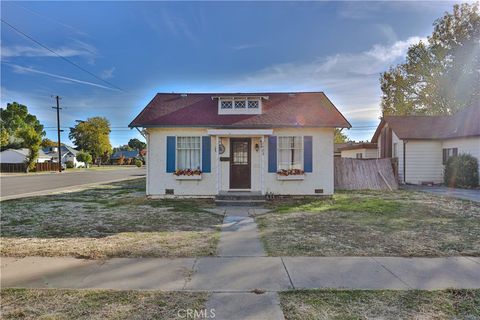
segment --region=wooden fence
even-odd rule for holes
[[[0,166],[0,172],[10,173],[19,172],[26,172],[26,164],[22,163],[1,163]],[[58,171],[59,167],[58,163],[49,162],[45,162],[43,163],[37,163],[35,169],[31,171],[39,172],[46,171]]]
[[[335,189],[340,190],[359,190],[363,189],[382,190],[394,190],[398,188],[398,184],[397,179],[394,173],[394,169],[390,158],[378,159],[363,159],[341,158],[334,158],[334,180]]]

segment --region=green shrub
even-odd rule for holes
[[[65,162],[66,168],[70,168],[70,169],[75,167],[74,164],[74,162],[72,161],[67,161]]]
[[[479,183],[478,164],[478,160],[474,157],[468,154],[461,154],[459,155],[450,157],[447,161],[444,172],[444,181],[447,186],[452,187],[462,187],[466,188],[477,187]]]
[[[141,160],[137,159],[136,161],[135,159],[135,165],[138,167],[142,167],[143,164]]]
[[[88,166],[88,164],[92,163],[92,157],[89,153],[81,151],[79,152],[78,152],[76,156],[78,161],[80,162],[84,162],[87,168]]]

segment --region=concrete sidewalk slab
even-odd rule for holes
[[[86,260],[70,258],[27,257],[11,261],[8,257],[6,263],[2,257],[1,276],[1,283],[2,287],[52,288],[79,288],[82,280],[90,274],[96,272],[100,266],[101,262],[93,260]]]
[[[430,290],[446,288],[480,288],[480,268],[477,263],[467,258],[461,257],[435,258],[411,258],[389,257],[376,257],[375,259],[389,270],[399,277],[411,287],[417,289],[423,289]]]
[[[220,320],[280,320],[284,319],[283,313],[281,309],[278,294],[273,292],[268,292],[263,294],[247,293],[214,293],[211,295],[206,307],[207,310],[214,310],[215,314],[215,319]]]
[[[372,259],[365,257],[284,257],[283,260],[287,269],[295,289],[332,288],[373,289],[408,289],[407,285]]]
[[[153,258],[115,258],[107,261],[98,268],[95,273],[90,274],[81,282],[81,288],[117,289],[119,290],[140,289],[146,289],[167,290],[174,291],[183,289],[187,279],[193,270],[195,258],[158,259]]]
[[[480,264],[480,257],[465,257],[467,258],[479,264]]]
[[[257,226],[254,220],[251,218],[232,216],[227,215],[224,220],[218,246],[219,256],[266,256],[258,232]]]
[[[226,291],[250,291],[256,289],[263,289],[269,291],[275,291],[291,289],[289,280],[280,258],[276,257],[240,257],[236,258],[216,257],[207,257],[198,259],[195,269],[190,281],[186,284],[186,289],[191,290]]]

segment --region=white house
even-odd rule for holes
[[[368,143],[362,142],[360,143],[351,143],[339,148],[340,153],[342,158],[370,159],[374,158],[378,158],[378,151],[376,143]]]
[[[19,149],[8,149],[1,152],[0,153],[0,163],[13,163],[17,164],[21,163],[25,163],[29,154],[29,149],[27,148],[23,148]],[[50,157],[47,155],[41,150],[40,149],[39,154],[39,155],[36,162],[41,163],[46,162],[50,160]]]
[[[80,167],[84,167],[85,163],[77,160],[76,156],[78,152],[78,151],[68,146],[63,145],[61,146],[61,150],[62,164],[66,165],[65,164],[69,161],[72,162],[75,168]],[[50,161],[54,162],[58,162],[58,147],[47,147],[42,149],[44,153],[48,156]]]
[[[149,160],[147,164],[147,195],[156,197],[179,196],[212,197],[232,191],[247,191],[261,195],[269,193],[280,195],[332,195],[334,190],[333,164],[334,128],[350,128],[350,124],[322,92],[299,92],[295,93],[196,93],[190,94],[158,93],[129,126],[146,128]]]
[[[398,159],[398,173],[400,182],[413,184],[432,183],[443,183],[443,177],[444,165],[450,156],[458,154],[469,154],[475,157],[480,161],[480,104],[464,109],[451,116],[387,116],[383,117],[372,139],[372,143],[378,143],[378,156],[382,158],[393,157]]]

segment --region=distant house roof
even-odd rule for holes
[[[1,152],[9,151],[13,151],[22,155],[26,157],[29,155],[29,149],[27,148],[23,148],[19,149],[8,149]],[[50,158],[48,155],[43,152],[43,150],[39,150],[39,154],[38,157],[41,158]]]
[[[381,121],[375,132],[371,141],[374,143],[378,142],[381,131],[386,123],[391,128],[400,139],[444,139],[465,137],[476,136],[480,136],[480,104],[465,108],[453,115],[447,116],[385,116]]]
[[[122,150],[123,151],[118,151],[114,153],[111,157],[112,160],[116,160],[121,158],[122,156],[127,159],[131,158],[135,158],[138,157],[139,154],[137,150],[130,151]]]
[[[67,154],[65,153],[69,152],[76,156],[76,154],[79,152],[73,148],[69,146],[62,145],[61,148],[62,155],[63,154]],[[57,147],[56,147],[44,147],[46,148],[42,148],[43,152],[44,152],[48,154],[55,153],[56,155],[57,151],[54,151],[58,149]]]
[[[377,149],[377,144],[375,143],[365,143],[361,142],[363,143],[354,143],[348,144],[344,146],[339,148],[339,151],[343,151],[361,149]]]
[[[239,128],[291,127],[336,127],[351,128],[350,124],[332,103],[323,92],[297,92],[295,93],[192,93],[188,94],[166,93],[158,93],[135,119],[130,123],[129,127],[172,127],[183,126]],[[262,114],[218,115],[218,101],[215,97],[221,96],[262,96]]]

